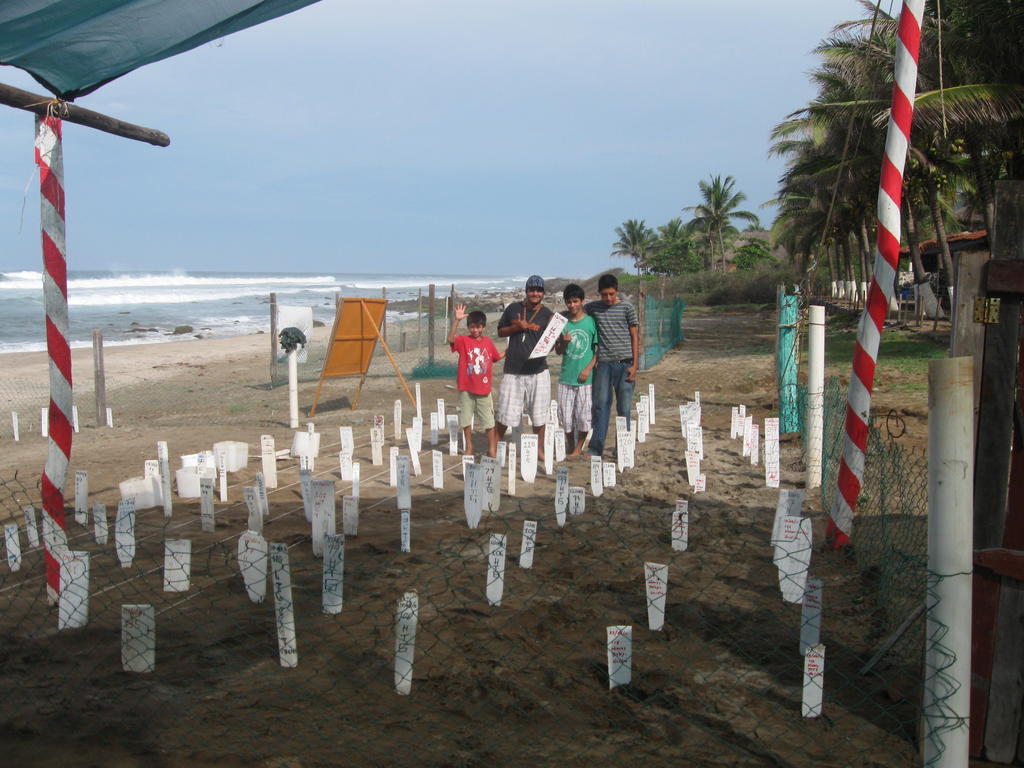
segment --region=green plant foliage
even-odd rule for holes
[[[778,260],[772,254],[765,242],[757,239],[751,239],[737,250],[732,262],[737,270],[746,271],[753,270],[763,263],[775,264]]]

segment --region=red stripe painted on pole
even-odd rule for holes
[[[45,272],[50,276],[66,298],[67,294],[67,273],[66,260],[64,255],[46,232],[44,230],[42,237],[43,260]]]
[[[42,196],[57,210],[61,218],[65,218],[65,208],[64,193],[59,182],[52,173],[41,173],[40,187]]]
[[[924,0],[904,0],[899,25],[899,38],[894,61],[894,80],[885,156],[881,164],[878,200],[878,249],[891,269],[897,267],[898,245],[901,230],[900,211],[903,172],[913,113],[913,104]],[[847,463],[847,455],[863,459],[867,440],[866,418],[874,383],[875,361],[887,307],[884,293],[879,284],[884,269],[887,280],[892,275],[876,261],[876,271],[871,283],[852,363],[853,372],[848,397],[845,444],[837,478],[837,488],[830,511],[831,522],[845,535],[851,532],[861,481]],[[892,131],[898,131],[907,139],[902,142],[893,140]],[[833,546],[841,546],[842,536],[833,537]],[[864,418],[854,410],[855,405],[865,411]],[[897,243],[897,251],[892,248],[893,240]]]
[[[69,343],[56,327],[49,317],[45,319],[46,327],[47,346],[51,360],[57,367],[68,384],[72,384],[71,357]]]

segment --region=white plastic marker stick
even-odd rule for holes
[[[400,552],[407,553],[411,551],[411,514],[409,509],[402,509],[400,512]]]
[[[528,483],[534,483],[536,477],[538,457],[538,439],[536,434],[522,434],[521,439],[522,456],[521,463],[521,475],[523,480]]]
[[[496,458],[483,456],[479,465],[483,468],[482,481],[483,485],[482,494],[483,509],[490,512],[498,512],[500,508],[500,500],[501,468]]]
[[[437,398],[436,403],[436,410],[439,428],[443,428],[447,423],[445,398]]]
[[[123,568],[130,567],[134,558],[136,545],[135,538],[135,508],[133,499],[124,499],[119,501],[115,523],[115,546],[118,559]]]
[[[359,501],[358,497],[350,496],[344,496],[342,503],[342,511],[343,531],[346,536],[357,536],[359,523]]]
[[[591,492],[594,497],[600,497],[603,493],[603,485],[604,469],[603,462],[600,456],[590,456],[590,482]]]
[[[248,515],[247,522],[247,529],[260,533],[263,531],[263,517],[261,507],[259,503],[258,490],[255,486],[245,486],[243,489],[243,496],[246,506]]]
[[[336,533],[335,485],[333,480],[315,480],[311,482],[313,522],[312,523],[312,549],[314,556],[323,557],[323,543],[325,535]]]
[[[513,443],[509,443],[508,448],[507,465],[508,469],[507,474],[507,492],[510,497],[516,496],[517,468],[517,446]]]
[[[626,451],[626,457],[623,465],[628,468],[635,468],[635,455],[637,440],[637,421],[633,420],[630,424],[627,434]]]
[[[626,418],[622,416],[617,416],[615,420],[616,438],[616,455],[618,470],[620,473],[626,468],[624,446],[628,440],[627,436],[628,432],[626,422]]]
[[[199,481],[200,487],[200,514],[201,530],[205,532],[214,532],[216,523],[215,520],[215,515],[213,478],[207,477],[200,477]]]
[[[564,527],[566,520],[566,513],[569,501],[569,468],[562,466],[557,468],[554,501],[556,521],[559,528]]]
[[[339,469],[340,477],[343,482],[351,482],[352,474],[352,467],[353,461],[351,452],[343,451],[338,453],[339,461]]]
[[[503,594],[504,584],[504,575],[506,563],[506,534],[491,533],[489,538],[486,595],[489,605],[494,606],[500,606]]]
[[[764,425],[765,432],[764,449],[765,479],[766,487],[779,488],[781,477],[779,431],[779,418],[765,418]]]
[[[735,406],[731,408],[730,438],[734,439],[740,435],[740,427],[739,408]]]
[[[463,455],[459,458],[461,459],[462,472],[462,476],[465,482],[468,475],[467,470],[467,466],[475,463],[474,457],[471,455]]]
[[[616,464],[613,462],[603,462],[603,487],[606,488],[615,487],[617,482]]]
[[[645,572],[645,589],[647,602],[649,629],[653,631],[661,631],[664,625],[668,578],[668,565],[646,562],[644,566]]]
[[[700,473],[697,477],[693,487],[694,487],[694,493],[702,493],[706,491],[706,473]]]
[[[750,427],[750,462],[752,466],[757,466],[760,452],[759,425],[752,423]]]
[[[397,459],[397,505],[399,509],[411,509],[411,491],[410,458],[407,456],[399,456]]]
[[[262,472],[264,476],[267,488],[277,488],[278,486],[276,463],[275,441],[273,435],[261,435],[260,439]]]
[[[522,541],[519,559],[519,567],[525,569],[532,568],[535,548],[536,547],[537,521],[528,520],[524,520],[523,527]]]
[[[802,517],[802,506],[805,495],[805,490],[785,489],[780,490],[772,529],[771,541],[775,541],[780,538],[779,531],[783,517]],[[780,553],[774,552],[773,557],[778,558]]]
[[[402,400],[396,399],[394,405],[393,413],[394,431],[394,440],[397,442],[401,440],[403,434],[402,423]]]
[[[48,415],[49,409],[44,406],[41,410],[40,432],[42,437],[48,437],[49,435]]]
[[[349,453],[350,454],[354,453],[354,438],[352,426],[347,425],[345,426],[339,426],[340,451]]]
[[[699,455],[694,451],[688,449],[685,453],[686,468],[688,481],[691,486],[695,486],[697,478],[700,473],[699,463]]]
[[[435,490],[442,490],[444,486],[443,453],[438,450],[431,451],[432,463],[432,485]]]
[[[497,445],[497,458],[501,467],[504,468],[506,465],[508,444],[504,441],[499,441]]]
[[[254,603],[259,604],[265,601],[269,563],[268,556],[268,544],[262,535],[248,530],[240,535],[238,544],[237,557],[240,571],[248,597]]]
[[[280,661],[282,667],[293,668],[298,665],[296,635],[288,550],[287,545],[281,542],[271,542],[270,547],[270,555],[274,586],[274,597]]]
[[[60,589],[58,607],[58,629],[65,629],[83,627],[88,623],[89,607],[89,578],[90,572],[88,552],[64,550],[58,551]]]
[[[473,530],[478,527],[482,513],[483,495],[483,466],[474,464],[465,464],[466,475],[464,487],[464,506],[468,527]]]
[[[423,419],[418,416],[413,418],[412,423],[412,427],[414,438],[414,443],[417,453],[422,452],[423,424]]]
[[[688,547],[688,501],[684,499],[677,499],[675,507],[672,514],[671,525],[671,531],[672,549],[675,551],[686,551]]]
[[[360,494],[361,466],[359,462],[354,462],[352,468],[352,474],[351,495],[359,499]]]
[[[397,446],[391,446],[389,449],[389,486],[397,488],[398,483],[397,466],[397,462],[399,454],[399,450]]]
[[[699,460],[704,461],[703,441],[703,429],[699,424],[691,422],[687,427],[687,437],[688,449],[697,453]]]
[[[701,396],[699,391],[695,391],[694,394],[694,400],[695,404],[699,407],[701,402]]]
[[[557,428],[559,427],[558,408],[558,404],[557,399],[552,399],[550,402],[548,419],[547,423]]]
[[[412,476],[418,476],[422,474],[422,470],[419,458],[419,450],[417,443],[415,431],[412,427],[406,430],[407,445],[409,449],[409,457]]]
[[[159,480],[160,476],[159,471],[159,462],[153,459],[144,461],[144,478],[147,480],[156,480],[159,488]],[[154,498],[157,496],[154,492]],[[162,489],[160,493],[162,494]]]
[[[458,416],[450,414],[447,418],[447,425],[449,440],[449,455],[453,456],[458,455],[459,429],[459,425]]]
[[[394,670],[394,676],[396,693],[400,695],[410,695],[413,677],[413,666],[418,618],[418,597],[416,591],[410,591],[405,593],[398,603],[396,615]]]
[[[228,490],[226,460],[226,454],[222,451],[217,457],[216,464],[217,464],[219,484],[219,495],[221,503],[226,503],[228,500]]]
[[[371,441],[371,461],[374,466],[382,466],[383,462],[383,442]]]
[[[607,655],[609,686],[610,690],[620,686],[630,685],[631,679],[632,643],[632,626],[607,626]]]
[[[549,476],[553,473],[554,459],[554,434],[557,427],[550,421],[546,427],[544,434],[544,463],[545,475]]]
[[[800,655],[804,656],[808,649],[819,644],[820,638],[821,617],[823,602],[823,579],[807,577],[802,604],[800,634]]]
[[[422,419],[421,389],[420,383],[415,383],[414,388],[415,397],[416,413],[416,417]]]
[[[80,429],[79,424],[78,410],[77,406],[73,405],[72,408],[72,414],[73,428],[75,433],[78,433]]]
[[[106,507],[103,503],[94,502],[93,507],[94,533],[95,540],[97,544],[105,546],[108,541],[108,521]]]
[[[646,442],[646,438],[649,428],[649,399],[647,395],[641,395],[637,404],[637,415],[638,429],[637,436],[639,442]]]
[[[15,442],[20,441],[19,421],[17,412],[12,411],[11,414],[13,437]]]
[[[108,407],[106,410],[106,426],[109,428],[113,428],[113,423],[112,408]]]
[[[650,426],[656,423],[655,413],[656,409],[655,404],[656,403],[655,396],[655,385],[650,382],[648,389],[648,396],[649,406],[648,413]]]
[[[586,488],[579,486],[569,486],[569,502],[568,506],[570,515],[580,515],[584,513],[585,509],[585,504]]]
[[[165,518],[171,518],[173,509],[171,491],[171,476],[170,471],[168,446],[166,441],[157,441],[157,454],[159,465],[159,472],[161,484],[163,500],[163,509]]]
[[[783,599],[787,602],[799,604],[802,600],[811,557],[811,518],[787,517],[782,518],[777,542],[773,541],[780,587]]]
[[[165,539],[164,558],[163,591],[168,592],[187,592],[190,586],[191,560],[191,539]]]
[[[752,416],[746,416],[744,419],[744,443],[745,451],[744,456],[749,456],[753,449],[752,442],[753,429],[754,425]]]
[[[25,519],[26,532],[30,548],[37,548],[40,544],[40,540],[37,515],[34,507],[30,505],[23,506],[23,515]]]
[[[430,441],[431,446],[437,445],[438,441],[438,416],[436,412],[432,412],[429,417]]]
[[[322,581],[322,612],[326,614],[337,614],[342,611],[345,538],[345,534],[332,534],[325,536]]]
[[[554,313],[552,317],[534,348],[531,352],[529,359],[544,357],[550,352],[561,333],[568,320],[566,316],[559,313]]]
[[[565,460],[566,452],[566,437],[564,429],[560,428],[554,429],[554,460],[557,462],[561,462]]]
[[[138,673],[149,673],[155,670],[155,612],[152,605],[136,604],[121,605],[121,657],[122,669],[127,672]]]
[[[821,715],[823,695],[823,677],[825,662],[825,646],[820,643],[809,648],[804,656],[804,666],[802,704],[802,716],[806,718],[815,718]]]
[[[257,498],[261,515],[264,519],[269,517],[269,500],[267,492],[267,488],[264,476],[262,472],[256,472],[255,477],[257,494]]]
[[[75,520],[77,524],[84,525],[87,523],[88,503],[88,474],[86,470],[75,470],[75,485],[74,508]]]
[[[9,567],[12,572],[16,572],[20,570],[21,562],[21,551],[19,529],[17,523],[9,523],[4,525],[4,532],[6,555],[7,562]]]

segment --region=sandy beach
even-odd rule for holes
[[[17,574],[0,565],[3,684],[12,694],[0,707],[0,727],[11,757],[43,765],[317,765],[589,765],[611,761],[624,765],[913,765],[914,706],[898,690],[913,671],[890,664],[885,677],[857,677],[858,663],[877,641],[877,629],[855,570],[838,554],[815,552],[815,573],[829,583],[824,638],[830,653],[825,718],[800,718],[802,661],[797,652],[801,608],[781,601],[769,540],[778,492],[765,487],[763,466],[752,466],[729,435],[730,407],[743,402],[757,421],[772,415],[772,315],[722,313],[686,319],[687,341],[639,379],[641,390],[656,386],[656,422],[631,468],[598,498],[591,494],[587,464],[569,462],[570,484],[587,488],[585,512],[558,528],[553,509],[554,475],[524,482],[473,530],[466,527],[460,460],[444,451],[444,489],[431,488],[429,436],[421,456],[425,474],[414,478],[410,553],[399,552],[399,518],[386,467],[370,463],[369,432],[375,414],[384,415],[387,444],[393,443],[392,408],[401,388],[379,352],[357,411],[350,408],[355,379],[329,380],[313,423],[323,437],[314,476],[335,482],[338,501],[352,490],[338,472],[339,426],[352,425],[361,469],[359,533],[346,541],[343,612],[334,616],[320,613],[321,562],[312,553],[295,460],[280,460],[264,536],[289,546],[299,665],[287,670],[279,665],[273,600],[251,604],[239,576],[235,550],[248,518],[242,489],[256,481],[260,435],[272,434],[279,449],[291,445],[286,387],[270,388],[266,335],[110,348],[105,363],[115,428],[94,427],[88,396],[81,395],[82,428],[75,438],[71,470],[88,470],[90,501],[104,504],[112,521],[120,481],[143,474],[143,460],[156,458],[156,441],[168,441],[173,469],[178,457],[229,439],[249,443],[248,468],[229,476],[228,502],[216,504],[216,531],[201,531],[198,500],[175,498],[170,519],[158,508],[137,513],[137,553],[130,568],[119,567],[112,544],[96,544],[91,524],[67,523],[73,546],[91,553],[89,624],[57,633],[55,611],[45,606],[40,550],[27,549]],[[29,427],[18,442],[2,439],[0,516],[19,522],[21,505],[37,502],[47,441]],[[157,612],[156,671],[130,675],[120,667],[120,606],[151,603]],[[412,589],[421,601],[412,694],[398,697],[391,686],[396,601]],[[707,491],[696,495],[687,482],[677,410],[701,391]],[[633,684],[609,692],[604,634],[611,625],[633,626]],[[161,591],[165,538],[191,539],[193,580],[186,594]],[[644,561],[670,566],[665,629],[649,631],[643,577]],[[488,535],[507,535],[504,600],[492,607],[484,597]],[[46,393],[42,353],[4,357],[5,381]],[[803,469],[798,436],[782,441],[782,487],[802,487]],[[670,514],[678,497],[689,500],[689,549],[671,549]],[[420,381],[424,416],[444,397],[451,413],[456,393],[449,379]],[[517,565],[524,519],[539,525],[533,568]],[[74,351],[75,376],[85,392],[91,379],[91,351]],[[318,376],[306,369],[299,391],[303,415],[310,404]],[[809,493],[805,507],[821,531],[820,503]],[[409,366],[423,352],[411,350],[399,356]],[[416,409],[403,403],[404,427]]]

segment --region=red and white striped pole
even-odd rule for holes
[[[903,173],[909,144],[916,86],[924,0],[904,0],[900,18],[894,68],[894,84],[881,173],[877,207],[877,245],[874,272],[869,289],[865,309],[861,317],[853,360],[845,424],[845,439],[830,516],[829,532],[835,546],[848,545],[858,496],[862,485],[871,401],[877,357],[882,328],[892,298],[899,257]]]
[[[43,261],[43,290],[49,370],[50,398],[48,419],[49,433],[48,455],[41,482],[43,513],[50,521],[44,520],[44,540],[48,597],[53,603],[59,594],[60,580],[60,563],[51,550],[60,545],[65,524],[63,491],[69,466],[72,443],[72,381],[67,294],[67,269],[65,243],[65,199],[62,154],[62,124],[59,118],[49,114],[46,118],[36,117],[35,159],[40,171],[41,229]]]

